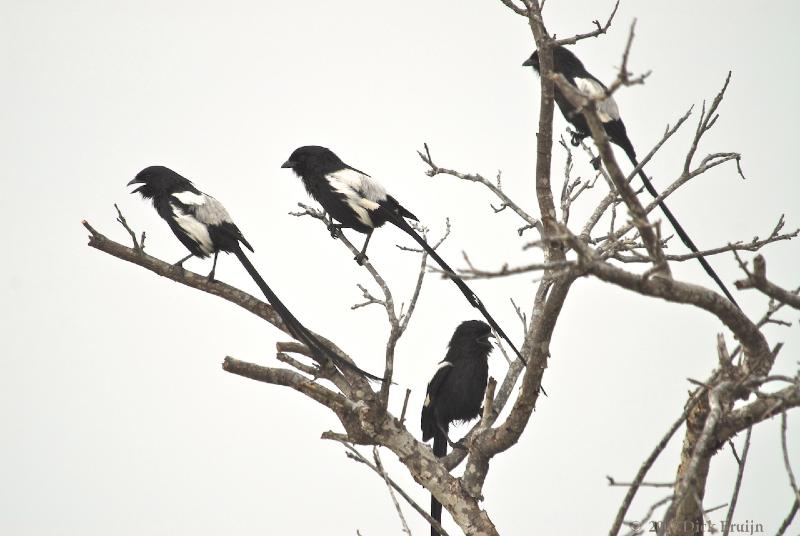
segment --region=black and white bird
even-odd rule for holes
[[[127,185],[141,184],[131,193],[139,193],[144,199],[151,199],[157,212],[168,224],[173,232],[183,245],[190,251],[189,255],[176,262],[174,266],[182,266],[185,261],[194,256],[204,259],[213,254],[214,258],[212,269],[208,276],[211,281],[214,277],[217,260],[219,252],[234,253],[241,250],[240,243],[251,251],[255,251],[232,220],[228,212],[218,200],[201,192],[187,179],[170,169],[163,166],[150,166],[141,171]]]
[[[252,252],[253,248],[245,238],[223,205],[216,199],[200,191],[186,178],[165,166],[150,166],[141,171],[127,185],[140,185],[131,192],[140,194],[143,198],[151,200],[157,212],[168,224],[181,243],[191,252],[174,265],[179,266],[193,255],[204,259],[214,254],[214,264],[208,278],[213,280],[218,252],[234,253],[256,283],[294,337],[306,344],[317,359],[323,364],[328,358],[337,366],[353,370],[373,380],[383,379],[366,372],[338,356],[303,326],[277,297],[260,275],[242,250],[241,244]]]
[[[493,345],[488,339],[492,336],[491,327],[484,322],[476,320],[461,322],[452,335],[447,353],[427,387],[427,392],[421,415],[421,425],[423,442],[433,438],[433,453],[438,457],[445,456],[447,452],[449,424],[457,421],[466,422],[479,416],[486,388],[488,376],[488,357]],[[431,495],[431,517],[441,523],[441,504]],[[430,535],[438,536],[438,533],[432,526]]]
[[[617,104],[612,96],[608,95],[606,86],[586,70],[582,62],[569,50],[562,46],[557,46],[552,49],[554,72],[562,74],[566,80],[587,96],[594,99],[601,99],[596,104],[597,113],[611,142],[622,148],[635,168],[639,165],[634,148],[627,134],[625,126],[621,118]],[[555,86],[554,91],[554,99],[564,117],[575,128],[571,142],[573,146],[578,146],[583,139],[592,135],[584,117]],[[699,250],[664,202],[660,201],[659,206],[685,246],[697,255]],[[707,274],[712,278],[727,298],[739,307],[734,298],[714,270],[703,256],[697,256],[698,260]],[[644,171],[640,168],[639,175],[649,193],[656,199],[659,195]],[[538,51],[534,52],[522,65],[532,67],[538,74],[540,70]]]
[[[344,163],[337,155],[327,148],[318,146],[304,146],[295,150],[281,167],[292,169],[301,179],[309,195],[316,200],[337,224],[330,223],[331,236],[336,237],[342,228],[350,228],[367,236],[360,253],[354,258],[360,264],[364,262],[369,241],[374,230],[388,222],[396,226],[414,239],[440,266],[461,291],[471,305],[479,310],[491,326],[509,345],[520,359],[525,362],[517,348],[491,316],[477,296],[423,238],[406,222],[406,218],[417,221],[417,217],[390,195],[380,183],[365,173]]]

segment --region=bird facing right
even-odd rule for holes
[[[460,421],[464,422],[479,417],[488,379],[488,357],[493,347],[489,339],[492,335],[491,328],[487,323],[477,320],[461,322],[452,335],[446,355],[427,387],[427,392],[421,415],[421,423],[423,442],[433,438],[433,453],[438,457],[446,456],[448,442],[448,431],[450,423]],[[441,523],[441,504],[431,495],[431,517]],[[432,526],[430,535],[438,536],[438,532]]]

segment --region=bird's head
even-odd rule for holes
[[[328,148],[319,146],[302,146],[293,151],[288,160],[283,163],[281,167],[291,169],[299,176],[303,176],[310,173],[326,173],[338,170],[345,166],[339,157]]]
[[[145,198],[150,199],[184,190],[192,185],[190,181],[167,167],[161,166],[150,166],[139,172],[134,179],[129,182],[128,185],[141,185],[135,189],[130,193],[138,193]]]
[[[450,344],[450,348],[457,347],[468,348],[477,346],[488,353],[492,348],[492,344],[489,339],[494,337],[490,327],[486,322],[478,320],[469,320],[461,323],[456,329],[451,339]]]
[[[528,59],[524,62],[523,62],[522,66],[527,67],[532,67],[538,74],[539,70],[539,62],[538,51],[534,51]]]
[[[553,68],[555,72],[563,74],[566,76],[575,76],[585,71],[583,64],[570,50],[562,46],[557,46],[552,49],[553,59]],[[540,68],[538,50],[533,52],[531,56],[522,64],[522,66],[531,67],[539,74]]]

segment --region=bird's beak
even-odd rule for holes
[[[496,341],[496,338],[493,332],[491,332],[486,335],[482,337],[481,337],[477,340],[479,343],[483,343],[491,345],[493,343],[489,340],[491,339],[495,339]]]
[[[140,192],[145,186],[146,181],[143,179],[139,178],[135,178],[126,185],[129,186],[137,184],[141,184],[142,185],[137,188],[133,189],[130,193],[132,194],[136,193],[140,193]]]
[[[531,67],[534,65],[532,60],[533,59],[529,58],[524,62],[523,61],[522,66],[525,67]]]
[[[282,164],[281,167],[282,168],[294,168],[295,164],[296,163],[291,160],[288,160]]]

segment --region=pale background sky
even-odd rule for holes
[[[454,231],[440,252],[458,266],[463,248],[484,268],[539,259],[538,252],[521,252],[515,214],[493,215],[482,188],[446,177],[428,178],[415,152],[427,140],[439,165],[492,175],[502,168],[507,191],[536,214],[532,180],[539,87],[535,74],[519,66],[534,47],[527,23],[495,1],[323,2],[231,1],[1,1],[2,207],[6,243],[2,275],[3,372],[0,376],[0,533],[12,535],[327,534],[399,535],[399,524],[382,482],[367,469],[346,459],[339,445],[318,440],[321,431],[340,428],[333,415],[291,391],[228,375],[219,366],[225,355],[273,366],[279,332],[241,309],[85,247],[84,217],[110,237],[128,243],[111,205],[118,202],[135,229],[148,231],[148,252],[173,262],[186,252],[151,208],[124,187],[137,171],[150,164],[169,165],[224,202],[257,251],[252,259],[275,290],[307,325],[332,337],[367,369],[378,372],[387,328],[381,309],[350,310],[368,276],[316,221],[288,216],[297,201],[308,202],[299,180],[279,166],[297,145],[326,144],[352,165],[373,175],[438,234],[450,215]],[[485,506],[503,535],[606,534],[625,489],[606,487],[605,474],[627,481],[681,410],[691,378],[706,378],[715,363],[715,336],[722,326],[705,312],[648,300],[590,279],[576,282],[555,332],[545,384],[548,389],[519,444],[494,460],[485,488]],[[639,18],[630,68],[654,71],[646,85],[624,90],[616,96],[635,147],[643,154],[689,106],[714,97],[730,68],[734,74],[719,120],[699,152],[741,151],[747,182],[728,164],[696,180],[669,201],[670,206],[702,248],[767,234],[783,212],[790,228],[798,227],[798,67],[797,1],[627,2],[622,5],[611,33],[573,48],[593,73],[606,82],[613,78],[632,18]],[[408,419],[415,434],[425,386],[456,324],[477,315],[448,282],[430,278],[398,356],[394,408],[398,413],[404,386],[413,388]],[[790,507],[791,494],[780,457],[778,421],[757,428],[735,520],[753,520],[773,534]],[[388,227],[376,232],[369,255],[402,300],[412,289],[418,258],[393,247],[410,240]],[[522,336],[508,297],[530,307],[534,287],[528,275],[504,281],[474,282],[474,288],[513,338]],[[591,19],[606,19],[611,2],[549,0],[545,12],[549,29],[561,36],[591,30]],[[648,169],[660,187],[677,175],[697,114]],[[783,243],[766,248],[769,276],[785,286],[798,285],[798,245]],[[705,505],[727,503],[736,469],[729,451],[714,458]],[[767,327],[770,343],[787,342],[774,371],[793,374],[798,357],[797,313],[784,312],[792,328]],[[232,257],[221,257],[217,277],[254,293],[258,289]],[[650,473],[649,480],[672,481],[681,434]],[[386,452],[388,470],[425,506],[426,494]],[[748,315],[760,318],[767,300],[751,291],[736,294]],[[696,262],[673,265],[675,276],[711,287]],[[728,285],[740,275],[731,255],[712,261]],[[577,226],[606,187],[599,185],[571,214]],[[800,473],[800,416],[790,418],[795,471]],[[629,517],[637,517],[665,492],[643,490]],[[428,532],[422,519],[406,507],[414,535]],[[491,361],[491,374],[501,379],[506,367],[498,353]],[[191,260],[186,267],[207,274],[211,262]],[[556,148],[554,176],[562,169],[564,153]],[[581,155],[575,173],[592,172]]]

